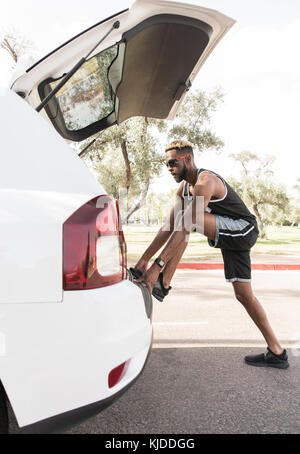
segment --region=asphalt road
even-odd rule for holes
[[[260,332],[254,324],[243,307],[234,297],[232,284],[225,282],[223,270],[203,271],[177,270],[172,283],[173,287],[168,297],[162,304],[158,302],[154,304],[153,322],[154,326],[154,347],[169,347],[222,346],[226,347],[243,346],[265,346],[265,342]],[[254,270],[252,274],[252,287],[255,294],[263,306],[273,329],[284,347],[294,348],[300,345],[300,271],[262,271]]]
[[[153,349],[148,364],[143,374],[131,389],[110,407],[94,418],[67,432],[75,434],[230,434],[300,433],[300,357],[291,357],[291,367],[286,370],[248,366],[243,360],[244,354],[260,352],[257,348],[210,348],[195,348]]]
[[[97,416],[71,429],[66,433],[75,434],[249,434],[281,433],[288,434],[300,433],[300,292],[299,287],[300,271],[253,271],[253,286],[256,295],[264,306],[272,326],[283,346],[287,347],[290,360],[290,368],[286,370],[253,367],[246,364],[243,359],[246,354],[265,351],[265,341],[243,308],[233,297],[232,286],[224,281],[223,271],[196,271],[178,270],[173,282],[173,288],[167,300],[162,303],[154,301],[153,325],[154,329],[154,344],[146,369],[134,386],[116,402]],[[11,433],[17,433],[15,424]]]

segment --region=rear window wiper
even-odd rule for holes
[[[95,46],[91,49],[86,56],[81,58],[78,62],[66,75],[62,80],[47,96],[37,107],[35,110],[39,112],[45,107],[52,98],[68,81],[76,72],[88,59],[89,57],[95,50],[107,37],[114,29],[118,29],[120,26],[120,22],[116,21],[108,31]]]

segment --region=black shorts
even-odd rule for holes
[[[228,217],[215,215],[216,221],[216,235],[214,241],[208,240],[209,245],[216,248],[220,248],[223,256],[225,277],[228,282],[233,282],[237,281],[244,282],[251,282],[251,269],[250,250],[257,240],[259,231],[256,225],[242,219],[234,220]]]

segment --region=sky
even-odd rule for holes
[[[220,154],[209,150],[196,158],[197,166],[213,170],[225,177],[232,176],[238,177],[240,171],[239,167],[228,155],[248,150],[259,155],[272,154],[277,158],[273,167],[276,181],[285,185],[290,195],[294,195],[293,186],[300,175],[299,166],[299,125],[300,89],[300,61],[299,57],[300,37],[300,0],[189,0],[190,3],[215,9],[235,19],[236,23],[218,45],[202,67],[192,87],[209,91],[219,86],[224,93],[224,102],[211,119],[211,129],[226,143]],[[0,32],[12,29],[25,35],[35,43],[35,58],[41,57],[76,34],[105,18],[128,7],[131,2],[124,0],[111,0],[107,3],[96,0],[51,0],[47,8],[41,7],[41,3],[36,0],[1,0],[0,15]],[[0,87],[7,85],[12,61],[6,52],[0,49]],[[162,193],[177,186],[165,169],[161,178],[155,180],[154,188]]]

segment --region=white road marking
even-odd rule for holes
[[[266,351],[266,344],[264,340],[257,339],[241,340],[220,340],[192,339],[194,340],[187,339],[183,340],[177,339],[155,339],[154,337],[152,348],[202,348],[206,347],[213,348],[211,347],[218,348],[222,347],[233,348],[246,348],[244,347],[262,348]],[[293,343],[289,341],[284,341],[285,348],[293,349]],[[290,354],[294,357],[300,356],[300,351],[292,350]]]

